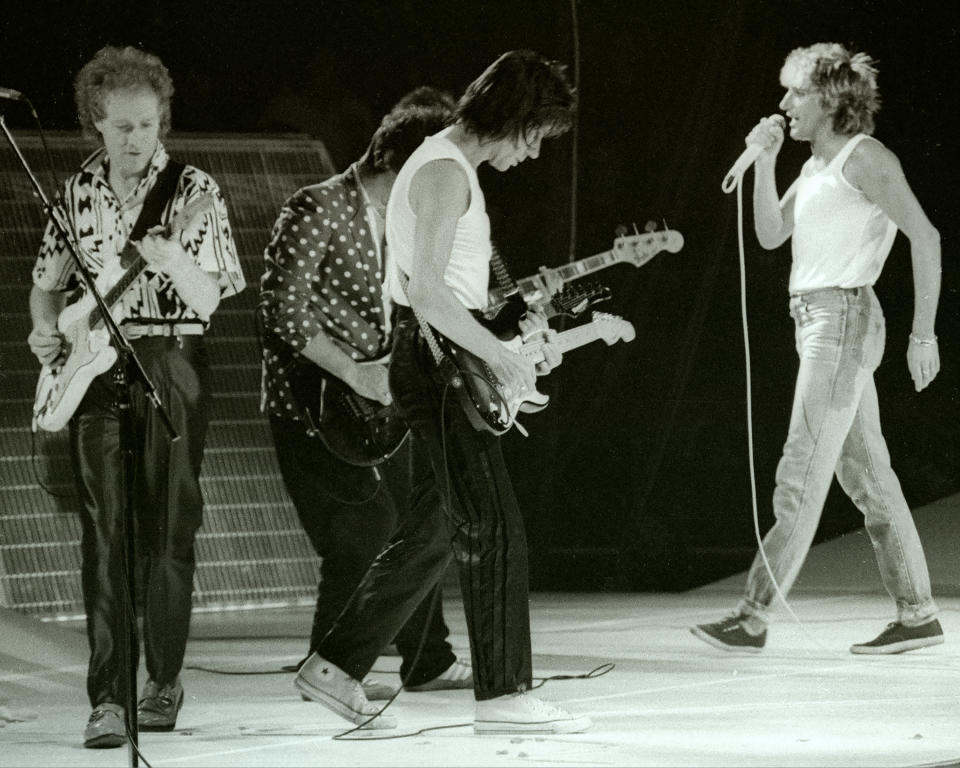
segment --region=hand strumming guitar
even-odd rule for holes
[[[218,306],[220,295],[216,274],[207,272],[200,268],[183,247],[176,236],[168,236],[165,227],[152,227],[137,245],[138,250],[150,272],[164,275],[170,279],[184,303],[203,319],[208,319]]]
[[[384,405],[389,405],[392,401],[392,397],[388,383],[388,367],[379,363],[366,363],[354,365],[349,376],[347,383],[356,393],[369,399],[377,401]]]
[[[494,359],[487,359],[487,363],[503,387],[508,398],[523,392],[535,389],[535,380],[537,375],[545,375],[562,362],[562,353],[557,345],[553,342],[556,338],[556,332],[549,328],[544,314],[540,311],[527,313],[520,321],[520,330],[523,340],[542,333],[546,341],[542,348],[544,359],[535,365],[528,359],[498,343],[497,354]]]
[[[56,326],[36,325],[28,336],[28,345],[41,364],[53,368],[57,368],[58,364],[62,363],[65,356],[65,351],[63,346],[64,338]]]

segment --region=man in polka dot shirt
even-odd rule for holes
[[[262,409],[268,416],[282,476],[299,518],[323,564],[308,653],[312,653],[334,622],[368,567],[396,529],[399,504],[405,504],[405,451],[377,467],[353,466],[333,455],[318,437],[308,434],[308,421],[290,383],[299,367],[316,365],[348,384],[358,394],[384,404],[390,403],[386,364],[371,363],[389,352],[391,345],[390,301],[384,290],[384,210],[397,171],[424,137],[440,130],[450,119],[452,102],[418,89],[415,104],[399,104],[384,117],[365,154],[342,173],[296,192],[283,206],[264,254],[265,271],[261,279],[259,314],[263,352]],[[402,658],[401,676],[408,689],[472,688],[471,668],[457,659],[448,642],[440,595],[431,592],[395,639]],[[393,688],[368,679],[363,686],[368,699],[390,698]]]

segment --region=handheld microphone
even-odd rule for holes
[[[24,100],[22,93],[16,90],[0,86],[0,98],[11,100]]]
[[[745,149],[728,172],[721,186],[723,193],[729,193],[735,186],[737,181],[755,161],[757,158],[766,148],[759,144],[751,143]],[[775,114],[768,118],[782,129],[786,128],[786,122],[783,116],[779,114]]]

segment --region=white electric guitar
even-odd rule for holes
[[[455,369],[451,378],[451,383],[470,422],[478,430],[484,430],[500,435],[515,425],[523,434],[527,434],[515,420],[518,412],[534,413],[548,406],[549,397],[536,390],[520,392],[506,390],[497,377],[483,360],[442,336],[437,341]],[[620,317],[595,311],[592,321],[559,333],[556,342],[562,353],[601,339],[608,345],[621,341],[630,342],[636,337],[633,325]],[[501,341],[505,346],[536,364],[544,360],[542,337],[524,343],[519,336],[509,341]]]
[[[33,430],[57,431],[65,427],[95,377],[111,368],[117,357],[117,351],[110,343],[110,336],[93,296],[87,291],[80,300],[64,308],[58,318],[57,326],[64,339],[64,359],[58,367],[43,366],[36,389],[33,412]],[[146,270],[147,264],[133,244],[128,243],[125,250],[132,249],[137,254],[130,266],[124,268],[118,263],[115,269],[102,271],[95,281],[97,289],[115,320],[120,321],[116,310],[120,299]],[[176,237],[196,219],[214,208],[214,195],[208,192],[193,200],[173,216],[164,229],[164,235],[171,238]]]

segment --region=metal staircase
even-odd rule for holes
[[[226,199],[248,286],[244,292],[224,301],[214,316],[208,337],[215,396],[201,480],[205,501],[204,524],[198,536],[194,609],[313,603],[318,561],[300,527],[277,468],[267,422],[259,411],[259,352],[253,320],[264,247],[282,202],[299,187],[325,179],[335,171],[322,142],[302,137],[182,134],[169,136],[164,142],[173,157],[204,169],[217,181]],[[25,342],[30,329],[28,305],[32,269],[45,217],[28,178],[5,140],[0,152],[0,606],[49,617],[81,616],[78,504],[67,451],[67,431],[31,434],[31,408],[39,367]],[[57,179],[65,179],[91,151],[90,145],[71,133],[47,135]],[[50,176],[38,134],[13,135],[49,196]]]

